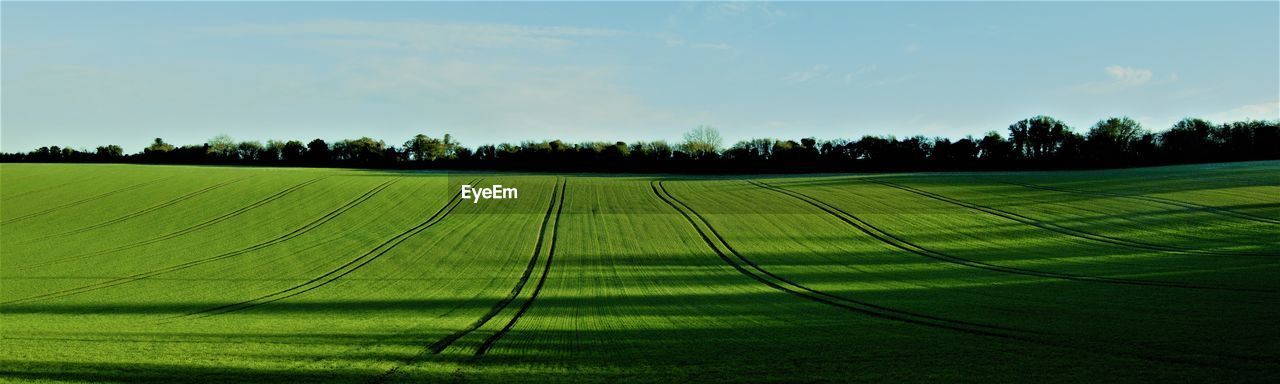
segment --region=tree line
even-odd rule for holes
[[[806,172],[1097,168],[1204,162],[1280,159],[1280,120],[1253,120],[1216,124],[1190,117],[1157,134],[1127,117],[1104,118],[1080,134],[1060,120],[1047,116],[1035,116],[1012,123],[1005,134],[994,130],[981,137],[968,136],[954,141],[948,138],[878,136],[868,135],[856,140],[803,138],[796,140],[765,138],[743,140],[725,148],[718,130],[704,125],[687,132],[679,143],[670,144],[665,141],[567,143],[560,140],[507,143],[466,148],[446,133],[441,139],[419,133],[399,146],[367,137],[328,142],[318,138],[305,143],[297,140],[237,141],[225,135],[216,136],[204,143],[176,146],[157,138],[139,153],[125,154],[119,145],[100,146],[91,151],[58,146],[42,147],[27,153],[0,153],[0,162],[111,162],[173,164],[236,164],[353,167],[365,168],[676,172]]]

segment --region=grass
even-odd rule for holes
[[[1280,161],[1097,171],[725,177],[563,175],[112,165],[4,164],[0,173],[0,382],[421,382],[425,381],[580,382],[820,382],[825,381],[1280,382]],[[520,199],[473,203],[456,199],[459,183],[518,186]]]

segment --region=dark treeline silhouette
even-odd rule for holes
[[[672,145],[664,141],[567,143],[558,140],[464,147],[446,133],[441,139],[418,134],[399,146],[365,137],[328,143],[318,138],[310,141],[236,141],[222,134],[202,144],[175,146],[157,138],[140,153],[127,154],[117,145],[101,146],[92,151],[51,146],[24,153],[0,153],[0,162],[112,162],[172,164],[235,164],[420,169],[471,169],[573,171],[700,172],[813,172],[1094,168],[1206,162],[1280,159],[1280,120],[1242,121],[1214,125],[1204,120],[1189,118],[1178,122],[1164,132],[1152,133],[1128,117],[1103,119],[1081,134],[1056,118],[1036,116],[1010,124],[1006,136],[994,130],[981,137],[968,136],[954,141],[949,138],[866,136],[856,140],[803,138],[798,141],[766,138],[742,141],[725,148],[717,130],[703,125],[685,134],[682,142]]]

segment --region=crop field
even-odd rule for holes
[[[1098,171],[741,176],[461,173],[292,168],[5,164],[0,169],[0,382],[768,382],[1280,382],[1280,162],[1249,162]],[[460,197],[460,184],[518,187],[518,198],[473,201]]]

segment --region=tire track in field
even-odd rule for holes
[[[782,278],[762,268],[742,256],[727,243],[702,216],[665,190],[661,181],[653,181],[650,186],[659,198],[685,217],[706,243],[724,261],[739,272],[769,287],[810,300],[877,318],[947,330],[979,336],[998,338],[1044,346],[1112,356],[1188,366],[1222,368],[1223,366],[1206,362],[1203,358],[1176,356],[1154,356],[1138,352],[1101,348],[1109,345],[1079,339],[1059,340],[1043,337],[1048,335],[1043,333],[998,326],[978,324],[912,313],[854,300],[811,289]],[[696,223],[693,217],[697,217],[728,251],[764,276],[758,275],[741,265],[732,261]],[[1252,362],[1271,362],[1257,357],[1227,354],[1207,354],[1213,357]],[[678,207],[675,202],[685,207],[693,216]],[[1166,352],[1179,353],[1168,349],[1154,348]],[[764,277],[773,277],[778,283]],[[1042,337],[1033,337],[1024,334],[1031,334]]]
[[[176,176],[170,176],[117,189],[86,198],[39,211],[8,219],[0,222],[0,224],[8,224],[48,214],[57,211],[111,196],[117,194],[129,191],[160,182],[176,177]]]
[[[225,259],[266,248],[298,237],[328,222],[370,199],[400,179],[395,178],[377,186],[354,199],[310,222],[278,237],[242,248],[217,255],[123,277],[101,282],[25,298],[1,303],[6,305],[35,302],[80,294],[134,282],[216,261]]]
[[[460,191],[427,219],[411,228],[400,233],[384,241],[368,251],[336,268],[294,286],[251,299],[206,309],[186,314],[178,317],[206,317],[241,311],[300,295],[329,284],[359,269],[384,255],[408,239],[422,232],[440,222],[461,203]],[[478,180],[473,180],[467,184],[474,184]]]
[[[1102,277],[1061,273],[1005,266],[954,256],[920,246],[882,229],[842,209],[801,192],[790,190],[753,180],[747,181],[758,187],[786,195],[818,208],[823,211],[881,242],[910,253],[932,259],[963,266],[1005,273],[1074,281],[1176,288],[1246,292],[1277,293],[1273,290],[1209,286],[1164,281]]]
[[[90,178],[88,179],[75,180],[49,186],[38,188],[34,190],[18,193],[12,196],[4,196],[3,199],[7,200],[20,198],[26,196],[60,188],[75,184],[84,183],[98,180],[95,178]],[[12,184],[12,181],[8,182]]]
[[[864,179],[865,181],[882,185],[970,209],[1011,220],[1027,225],[1055,232],[1072,237],[1142,250],[1171,253],[1230,256],[1271,257],[1280,255],[1263,253],[1239,252],[1219,251],[1192,249],[1154,244],[1126,239],[1079,230],[1035,219],[1019,214],[991,207],[959,200],[919,189],[881,180],[869,179]]]
[[[325,177],[323,176],[302,182],[249,204],[224,214],[174,232],[124,245],[98,251],[37,263],[19,268],[19,270],[28,270],[49,265],[83,259],[103,255],[152,244],[181,236],[219,223],[237,216],[283,197],[304,187],[319,181]]]
[[[550,241],[546,260],[541,275],[530,296],[523,304],[505,326],[485,340],[478,348],[473,357],[478,358],[482,357],[503,337],[512,330],[518,322],[532,306],[544,286],[552,265],[557,243],[559,226],[566,192],[567,179],[560,186],[559,200],[556,204],[555,221],[552,225]]]
[[[1006,184],[1020,186],[1025,188],[1058,192],[1077,195],[1084,195],[1123,198],[1174,206],[1193,210],[1209,212],[1251,221],[1280,225],[1280,220],[1218,207],[1177,200],[1151,196],[1126,194],[1055,187],[1041,185],[1011,182],[1003,182]]]
[[[374,383],[387,383],[393,381],[396,374],[401,367],[411,365],[428,355],[436,355],[441,353],[455,342],[484,326],[517,299],[534,271],[542,252],[547,226],[556,207],[556,200],[564,190],[553,185],[553,192],[546,212],[539,228],[534,250],[530,259],[523,273],[509,294],[494,304],[489,311],[466,327],[424,347],[422,351],[401,364],[396,365],[389,369],[382,375],[370,382]],[[560,180],[561,184],[568,182],[565,180]],[[545,279],[545,270],[544,275],[540,281]]]
[[[805,286],[770,272],[739,253],[715,230],[705,218],[666,190],[661,181],[653,181],[650,185],[654,193],[664,202],[680,213],[695,229],[707,245],[725,262],[741,273],[771,288],[809,300],[835,307],[882,319],[977,335],[1021,340],[1022,336],[1007,332],[1035,333],[1030,331],[1000,326],[975,323],[900,310],[832,294]],[[731,254],[742,263],[736,262],[727,254]],[[704,231],[698,224],[699,222],[708,229]]]
[[[25,241],[24,243],[29,243],[47,239],[71,235],[80,233],[112,225],[185,201],[200,195],[249,178],[253,176],[243,177],[212,185],[183,195],[138,211],[132,212],[110,220],[87,226],[78,228],[60,233],[40,237]]]
[[[75,184],[83,181],[70,181],[67,182],[39,188],[30,191],[22,192],[18,193],[12,196],[0,196],[5,200],[10,200],[19,198],[34,194],[41,193],[43,192],[60,188],[70,185]],[[7,182],[12,184],[12,181]]]

